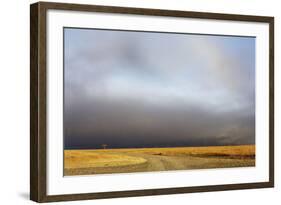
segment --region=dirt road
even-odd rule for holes
[[[195,156],[171,156],[163,155],[158,153],[154,154],[136,153],[124,153],[124,155],[128,156],[141,158],[145,159],[145,162],[140,164],[135,164],[123,166],[105,167],[95,167],[85,168],[65,169],[65,175],[83,175],[115,173],[143,172],[159,171],[178,170],[200,169],[207,168],[237,167],[255,166],[255,158],[238,158],[210,156],[206,157],[202,156],[199,157]]]

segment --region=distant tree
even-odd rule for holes
[[[103,149],[107,149],[105,148],[109,145],[105,144],[103,144],[101,145]]]

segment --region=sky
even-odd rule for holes
[[[69,28],[64,28],[64,149],[92,149],[101,148],[101,144],[107,144],[109,148],[166,147],[255,144],[255,37],[247,37],[168,33]]]

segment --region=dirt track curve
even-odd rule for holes
[[[250,158],[246,159],[242,159],[222,157],[205,157],[183,156],[172,156],[158,155],[138,153],[139,154],[127,153],[125,155],[140,157],[146,159],[146,162],[141,164],[121,166],[110,167],[97,167],[73,169],[65,169],[65,175],[84,175],[99,174],[118,173],[141,172],[162,171],[175,170],[181,170],[198,169],[209,168],[232,167],[240,167],[255,166],[255,160]]]

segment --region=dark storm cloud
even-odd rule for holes
[[[64,106],[64,139],[66,148],[98,148],[103,143],[107,143],[111,147],[131,147],[224,145],[229,144],[250,144],[255,142],[255,58],[254,54],[255,42],[253,38],[192,35],[184,35],[93,30],[71,29],[65,29],[65,78],[64,93],[65,97]]]

